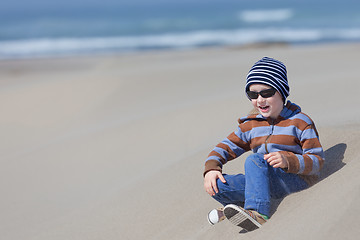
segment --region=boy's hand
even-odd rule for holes
[[[214,196],[216,192],[217,193],[218,193],[217,182],[216,184],[218,177],[224,184],[226,181],[224,177],[223,177],[222,173],[216,170],[211,170],[205,174],[204,181],[204,187],[206,191],[210,196]]]
[[[288,167],[288,163],[285,156],[279,152],[271,152],[273,153],[266,154],[265,153],[264,158],[270,165],[271,166],[275,168],[286,168]]]

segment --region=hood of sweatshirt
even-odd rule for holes
[[[287,101],[287,103],[284,107],[280,114],[280,117],[284,119],[288,119],[297,114],[301,112],[301,107],[289,101]]]

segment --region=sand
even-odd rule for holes
[[[358,226],[360,187],[360,162],[358,158],[360,151],[360,113],[358,106],[360,82],[358,78],[360,44],[342,44],[295,46],[264,46],[249,48],[219,48],[106,56],[0,61],[0,153],[1,157],[0,180],[0,239],[50,240],[65,239],[208,239],[353,239],[360,234]],[[303,111],[311,116],[316,123],[326,155],[326,161],[321,182],[307,190],[289,196],[274,207],[272,219],[260,229],[249,233],[243,233],[227,221],[211,226],[206,221],[207,212],[220,205],[203,191],[203,165],[207,155],[214,146],[236,128],[237,118],[247,113],[252,108],[244,94],[245,77],[252,64],[263,56],[275,57],[287,63],[291,93],[289,99],[302,107]],[[243,171],[244,155],[226,165],[224,171],[230,173]]]

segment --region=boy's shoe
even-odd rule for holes
[[[237,226],[241,227],[246,230],[248,231],[252,231],[256,229],[262,227],[260,226],[266,222],[266,221],[258,212],[251,210],[246,210],[238,206],[231,204],[228,205],[224,207],[224,213],[227,219],[232,223]]]
[[[209,212],[207,217],[208,221],[211,225],[213,225],[217,223],[218,223],[226,218],[223,211],[225,209],[221,207],[221,208],[214,209]]]

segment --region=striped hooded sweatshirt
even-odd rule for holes
[[[239,123],[237,131],[233,132],[213,149],[210,153],[205,163],[205,170],[204,174],[211,170],[216,170],[221,171],[224,164],[238,157],[247,151],[251,150],[255,153],[266,154],[272,152],[280,152],[286,157],[289,167],[283,170],[289,173],[299,174],[302,178],[310,184],[314,183],[324,162],[324,155],[322,147],[319,141],[318,133],[313,122],[310,117],[301,112],[301,108],[295,104],[288,101],[277,119],[264,118],[261,114],[255,114],[239,119]]]

